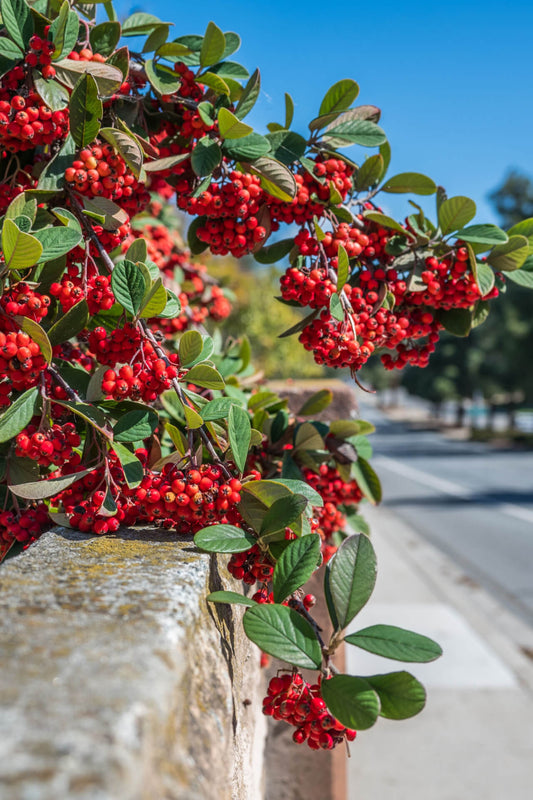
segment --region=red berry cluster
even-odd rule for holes
[[[61,425],[54,423],[49,430],[39,430],[38,425],[30,425],[17,435],[15,453],[18,457],[26,457],[36,461],[42,466],[47,467],[51,465],[61,467],[67,464],[72,467],[77,466],[81,461],[80,455],[73,450],[81,445],[81,439],[73,423],[68,423]]]
[[[49,145],[62,140],[67,136],[69,126],[67,109],[52,111],[33,90],[28,91],[23,83],[25,79],[24,69],[16,66],[12,71],[3,77],[0,83],[0,147],[14,153],[34,148],[41,145]]]
[[[188,179],[184,178],[176,186],[178,194],[178,207],[193,215],[207,216],[206,222],[197,229],[196,233],[200,241],[206,242],[214,254],[223,255],[230,253],[236,257],[240,257],[257,248],[266,237],[267,230],[257,217],[265,197],[258,177],[247,173],[232,171],[227,180],[221,183],[212,182],[209,188],[197,198],[185,193],[190,192]]]
[[[139,487],[133,490],[127,490],[123,493],[129,500],[129,506],[139,522],[155,522],[168,529],[174,529],[180,533],[194,533],[207,525],[223,522],[240,522],[241,518],[236,508],[241,499],[240,493],[242,485],[238,479],[234,478],[228,480],[219,466],[204,464],[197,468],[178,469],[175,464],[166,464],[161,473],[154,473],[147,469]]]
[[[258,545],[254,545],[253,547],[244,552],[232,555],[228,564],[228,569],[231,575],[238,580],[241,580],[248,585],[252,585],[258,581],[264,583],[271,579],[274,571],[274,565],[268,556],[260,549]]]
[[[68,267],[60,282],[53,282],[50,287],[50,294],[58,299],[64,312],[85,298],[89,307],[89,311],[91,315],[110,309],[115,301],[114,293],[111,288],[111,281],[109,276],[99,275],[94,267],[89,267],[91,274],[85,277],[85,283],[80,271],[84,273],[82,269],[73,263]]]
[[[273,197],[266,196],[272,220],[289,224],[293,223],[302,224],[313,219],[314,216],[322,217],[325,205],[329,200],[332,188],[338,191],[343,201],[353,187],[351,177],[354,169],[341,159],[335,158],[324,159],[319,155],[315,160],[315,164],[312,170],[313,174],[302,168],[294,175],[297,185],[296,197],[290,202],[281,202]]]
[[[322,698],[319,683],[309,684],[299,672],[271,678],[269,683],[266,696],[263,701],[263,713],[277,720],[283,720],[296,728],[293,734],[293,740],[299,744],[306,742],[310,748],[316,750],[321,749],[330,750],[345,740],[351,743],[356,737],[356,731],[345,727],[328,712],[326,704]]]
[[[7,383],[0,384],[0,405],[7,405],[4,398],[13,389],[20,391],[33,387],[39,382],[41,372],[46,368],[46,362],[37,343],[27,334],[23,332],[13,332],[5,333],[0,330],[0,375],[5,376]]]
[[[8,180],[4,178],[4,182],[0,182],[0,214],[4,213],[12,201],[20,194],[24,191],[35,188],[36,182],[28,173],[22,170],[17,170]]]
[[[55,50],[55,45],[50,41],[43,39],[37,35],[33,35],[29,40],[30,50],[25,54],[24,63],[31,68],[40,68],[42,76],[47,80],[55,77],[56,73],[55,68],[51,66],[52,56]]]
[[[40,502],[18,512],[14,510],[7,510],[0,512],[0,555],[2,551],[2,539],[5,543],[10,544],[15,540],[19,542],[28,543],[35,540],[43,530],[49,523],[48,508],[44,503]]]
[[[126,164],[121,154],[110,144],[97,142],[81,150],[79,156],[65,172],[65,180],[77,191],[82,195],[108,198],[115,202],[132,215],[139,213],[148,205],[150,199],[148,193]]]
[[[159,359],[149,344],[144,344],[141,356],[132,364],[126,364],[117,369],[109,369],[103,374],[102,389],[107,396],[118,400],[128,398],[134,400],[142,400],[147,403],[152,402],[164,391],[170,388],[173,380],[178,374],[178,368],[174,364],[168,365],[163,359]],[[169,359],[177,361],[177,356],[171,355]]]
[[[84,61],[89,61],[103,63],[107,60],[105,58],[102,54],[94,53],[89,47],[85,47],[78,51],[72,51],[68,56],[69,60]]]
[[[308,306],[312,308],[321,308],[329,305],[330,298],[336,291],[336,285],[328,278],[326,269],[316,267],[310,270],[302,270],[291,266],[280,279],[281,295],[285,301],[295,301],[304,306]]]
[[[20,282],[14,286],[5,290],[0,298],[0,307],[4,313],[8,317],[20,316],[29,318],[39,323],[47,314],[50,303],[50,297],[46,295],[42,295],[36,292],[27,284],[23,282]],[[12,323],[4,317],[0,316],[0,328],[7,330],[12,330]]]

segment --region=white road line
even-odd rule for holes
[[[414,480],[448,495],[470,498],[473,496],[471,491],[459,485],[444,479],[439,478],[428,473],[406,465],[399,461],[385,456],[379,455],[372,461],[377,467],[381,465],[385,468],[400,475]]]
[[[380,455],[374,459],[374,465],[379,468],[380,464],[384,468],[436,490],[444,494],[457,497],[467,500],[472,500],[475,495],[472,491],[458,484],[406,465],[395,459]],[[533,524],[533,511],[515,504],[507,503],[491,504],[492,510]]]

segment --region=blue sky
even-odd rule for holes
[[[524,2],[459,2],[452,0],[446,4],[417,1],[369,3],[274,0],[263,3],[240,0],[175,3],[165,0],[147,3],[118,0],[117,9],[121,18],[134,10],[145,10],[175,24],[175,36],[203,32],[210,19],[225,30],[235,30],[244,40],[240,51],[232,57],[250,69],[261,67],[263,92],[249,120],[260,131],[268,121],[283,121],[283,94],[290,91],[296,103],[295,129],[305,133],[307,121],[315,116],[325,90],[339,78],[353,77],[362,88],[357,103],[372,103],[382,108],[382,124],[391,141],[393,157],[389,174],[404,171],[424,172],[446,187],[448,194],[468,194],[478,205],[477,221],[497,221],[485,197],[502,179],[511,165],[533,174],[532,132],[533,116],[533,59],[530,54],[533,25],[533,4]],[[401,216],[407,201],[387,196],[388,210]],[[357,161],[363,158],[362,150],[353,146],[346,153]]]

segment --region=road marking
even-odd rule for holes
[[[408,466],[397,460],[380,455],[373,460],[378,469],[380,465],[384,468],[436,490],[444,494],[472,501],[475,497],[475,493],[459,484],[443,479],[413,467]],[[492,510],[533,524],[533,511],[513,503],[490,504]]]
[[[363,627],[385,623],[413,630],[434,639],[442,646],[443,654],[438,660],[427,664],[411,663],[407,669],[427,686],[442,689],[518,689],[518,681],[513,672],[485,640],[475,631],[467,620],[451,606],[441,603],[386,603],[374,602],[363,609],[357,617],[357,624],[352,623],[348,630],[352,632]],[[390,660],[350,646],[346,651],[349,674],[368,675],[389,671],[391,667]]]

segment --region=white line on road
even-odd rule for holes
[[[474,492],[458,484],[406,465],[395,459],[380,455],[374,459],[375,466],[384,468],[436,490],[442,493],[471,501],[475,496]],[[507,503],[492,504],[490,509],[527,522],[533,523],[533,511],[515,504]]]

